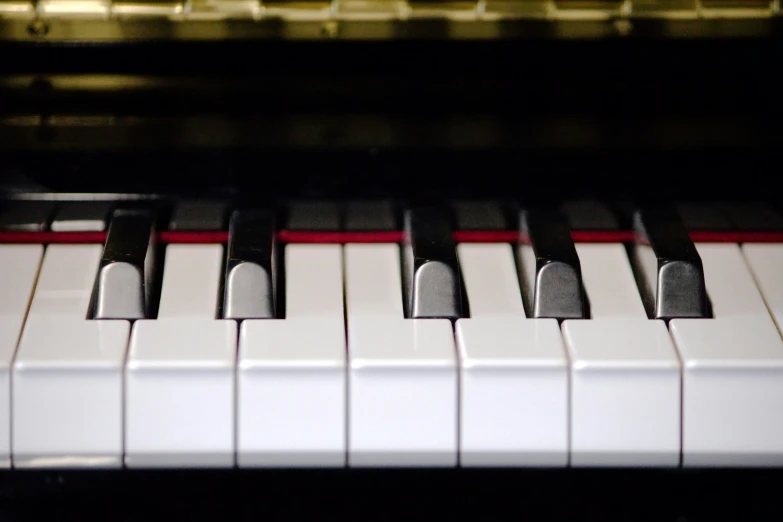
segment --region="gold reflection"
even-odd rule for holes
[[[555,5],[557,9],[566,11],[570,10],[589,11],[605,11],[609,10],[614,11],[619,11],[625,2],[625,0],[555,0]]]

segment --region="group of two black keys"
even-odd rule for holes
[[[636,210],[633,216],[636,241],[627,247],[649,317],[661,319],[711,317],[701,259],[677,212],[671,207],[655,206]],[[566,216],[556,207],[526,208],[519,212],[519,248],[515,249],[520,289],[527,315],[535,318],[585,319],[590,317],[588,297],[583,286],[579,259]],[[453,234],[453,214],[443,207],[419,206],[404,210],[404,238],[401,261],[405,315],[410,318],[447,318],[453,320],[469,316],[469,306],[460,275],[459,261]],[[284,276],[276,239],[276,212],[260,209],[240,209],[230,214],[220,317],[239,320],[284,317],[279,298]],[[92,310],[95,319],[138,319],[151,317],[155,250],[153,214],[145,210],[119,209],[112,216],[94,293]],[[521,260],[523,248],[533,253]]]

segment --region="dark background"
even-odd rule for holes
[[[761,38],[612,38],[582,41],[535,38],[495,41],[309,41],[157,42],[117,44],[0,44],[0,118],[14,125],[0,125],[0,164],[5,171],[32,177],[53,190],[197,193],[221,190],[277,196],[501,196],[535,200],[586,196],[673,199],[774,199],[780,170],[779,151],[783,136],[780,61],[783,51],[778,35]]]

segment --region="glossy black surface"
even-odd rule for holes
[[[288,206],[288,210],[286,226],[289,230],[304,231],[332,231],[341,229],[341,214],[339,205],[333,201],[293,201]]]
[[[456,230],[505,230],[510,228],[507,213],[509,205],[504,205],[502,201],[467,201],[463,200],[452,203],[455,226]]]
[[[564,202],[561,206],[561,210],[566,217],[569,226],[571,230],[619,230],[621,220],[617,214],[616,210],[601,202],[589,199]]]
[[[47,229],[54,207],[54,203],[40,201],[38,202],[8,202],[0,208],[0,230],[31,231],[42,231]]]
[[[668,206],[648,206],[636,211],[635,219],[636,243],[633,248],[633,261],[649,316],[660,319],[685,318],[704,318],[710,316],[702,262],[695,245],[689,236],[685,226],[674,209]]]
[[[344,209],[344,219],[343,228],[347,231],[391,231],[399,229],[398,208],[394,201],[385,199],[378,200],[358,201],[350,201],[345,204]]]
[[[169,229],[173,231],[193,231],[197,230],[210,231],[225,230],[227,210],[228,205],[226,201],[216,200],[194,200],[192,201],[183,201],[175,203],[171,218],[169,224]]]
[[[88,223],[96,229],[101,230],[105,229],[107,221],[113,208],[113,204],[109,202],[88,202],[76,202],[64,203],[57,206],[50,228],[53,230],[64,227],[69,228],[69,223]]]
[[[97,276],[93,299],[93,318],[98,319],[141,319],[150,317],[153,306],[151,303],[155,261],[155,243],[153,239],[155,218],[152,212],[138,209],[118,209],[113,212],[109,227]],[[133,280],[128,280],[128,271],[134,272]]]
[[[753,202],[732,203],[722,205],[726,212],[735,230],[746,231],[760,231],[783,230],[783,216],[768,204],[759,201]]]
[[[560,211],[550,207],[524,209],[520,214],[520,225],[521,241],[519,265],[523,298],[528,315],[535,318],[580,319],[589,317],[588,305],[582,281],[580,261],[565,217]],[[533,250],[530,255],[522,254],[527,249]]]
[[[222,316],[229,319],[267,319],[275,317],[276,289],[278,285],[278,276],[276,267],[275,222],[274,212],[267,210],[252,210],[244,209],[233,212],[229,227],[229,240],[226,259]]]
[[[734,228],[731,221],[719,204],[703,202],[684,202],[677,204],[676,209],[679,217],[687,230],[697,230],[728,231]]]
[[[245,470],[217,471],[185,470],[157,472],[124,471],[112,472],[44,472],[0,473],[0,510],[8,521],[29,520],[57,513],[58,519],[81,520],[85,517],[116,521],[177,520],[260,520],[284,521],[308,519],[373,520],[394,521],[473,517],[505,521],[511,514],[523,520],[625,521],[688,522],[726,520],[766,521],[782,519],[783,511],[779,493],[783,485],[783,473],[777,470],[580,470],[554,469],[550,470],[454,469],[432,470]]]
[[[448,210],[442,207],[424,207],[410,208],[405,215],[405,243],[403,247],[403,280],[406,318],[446,318],[454,320],[463,316],[462,285],[455,243],[452,236],[453,230]]]

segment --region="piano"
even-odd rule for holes
[[[255,519],[453,517],[626,520],[780,519],[783,457],[783,205],[777,187],[783,99],[776,90],[782,21],[779,0],[486,0],[463,2],[375,0],[292,1],[0,0],[0,519],[19,520],[48,515],[138,520],[151,517]]]

